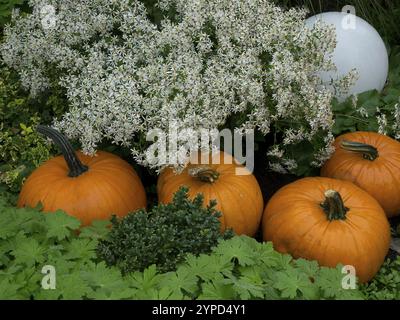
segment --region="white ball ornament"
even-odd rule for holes
[[[336,48],[333,54],[333,61],[337,68],[337,71],[325,72],[320,72],[320,76],[324,83],[328,84],[331,79],[337,79],[342,77],[355,68],[358,73],[358,79],[355,84],[351,87],[347,95],[336,97],[343,100],[349,96],[373,89],[380,91],[384,88],[387,79],[389,64],[388,53],[384,43],[380,35],[371,25],[361,18],[346,12],[325,12],[327,13],[318,14],[307,19],[305,23],[309,26],[314,25],[317,20],[321,20],[326,23],[334,25],[336,30],[337,44]]]

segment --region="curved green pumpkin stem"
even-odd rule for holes
[[[193,177],[198,179],[204,182],[212,183],[216,181],[219,177],[219,173],[215,170],[207,166],[198,166],[191,168],[188,170],[188,174]]]
[[[341,148],[345,149],[344,150],[361,153],[365,159],[372,161],[374,161],[379,155],[378,150],[374,146],[357,142],[344,140],[341,143]]]
[[[346,218],[346,213],[350,210],[346,207],[345,206],[341,196],[338,191],[332,190],[328,190],[324,193],[325,195],[325,200],[321,205],[321,206],[326,214],[329,221],[336,220],[345,220]]]
[[[69,170],[68,177],[77,177],[84,173],[84,172],[88,171],[88,167],[81,162],[77,156],[71,144],[65,136],[58,131],[53,128],[46,126],[38,125],[36,129],[40,133],[51,139],[60,149],[66,162],[68,166]]]

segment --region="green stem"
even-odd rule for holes
[[[204,182],[212,183],[216,181],[219,177],[219,173],[215,170],[207,166],[198,166],[191,168],[188,170],[188,174],[193,177],[198,179]]]
[[[321,205],[321,206],[326,214],[329,221],[336,220],[345,220],[346,218],[346,214],[349,209],[345,206],[341,196],[337,191],[333,190],[327,190],[325,193],[325,200]]]
[[[77,177],[84,173],[84,172],[88,171],[88,167],[81,162],[77,156],[71,144],[65,136],[56,130],[48,126],[38,125],[37,127],[37,131],[42,134],[49,138],[59,147],[68,166],[69,170],[68,177]]]
[[[347,118],[351,118],[357,121],[358,122],[362,122],[368,124],[369,122],[369,121],[359,117],[354,116],[341,113],[335,113],[336,116],[347,117]]]
[[[360,153],[363,155],[364,159],[371,160],[369,161],[374,161],[379,155],[378,150],[374,146],[357,142],[344,140],[341,143],[341,147],[345,150]]]

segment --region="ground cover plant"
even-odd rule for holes
[[[61,212],[45,215],[37,209],[17,209],[3,200],[0,203],[0,249],[1,253],[0,268],[0,299],[194,299],[320,299],[360,299],[364,296],[360,290],[346,290],[341,287],[342,272],[340,266],[336,269],[320,268],[315,261],[294,260],[288,255],[283,255],[273,250],[271,243],[259,243],[254,239],[244,236],[221,241],[213,248],[211,254],[187,255],[172,271],[161,273],[155,264],[150,264],[141,271],[134,271],[123,277],[118,267],[109,267],[95,255],[98,241],[106,238],[109,232],[106,222],[98,223],[81,229],[79,235],[75,232],[80,224],[78,220]],[[43,265],[54,265],[57,271],[57,288],[53,290],[44,290],[41,285]],[[102,244],[99,250],[105,250]],[[150,259],[144,262],[152,263]]]

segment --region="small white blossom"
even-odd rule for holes
[[[400,138],[400,102],[395,104],[393,113],[394,121],[393,125],[392,126],[393,132],[394,130],[395,139],[399,140]]]
[[[387,127],[388,125],[386,115],[383,113],[381,113],[376,116],[379,127],[378,130],[379,133],[382,134],[386,135],[387,133]],[[378,111],[379,113],[379,109],[378,107]]]

